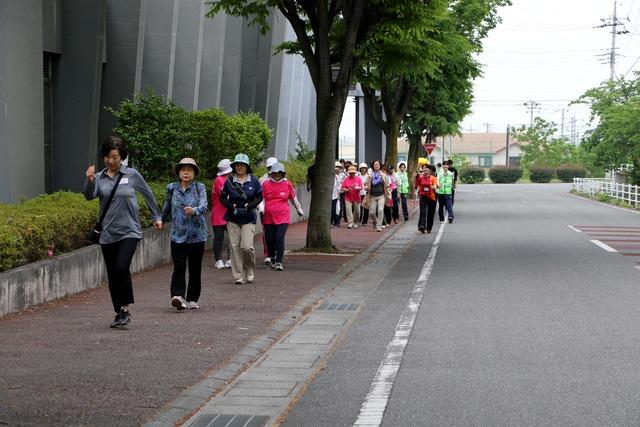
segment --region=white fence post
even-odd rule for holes
[[[573,188],[580,193],[585,193],[590,196],[595,196],[602,193],[606,194],[613,198],[625,201],[629,205],[637,208],[640,203],[640,186],[628,184],[620,184],[608,178],[573,178]]]

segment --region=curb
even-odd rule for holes
[[[218,394],[226,385],[230,383],[255,361],[262,354],[275,344],[285,333],[299,323],[302,317],[310,311],[314,305],[319,304],[325,296],[338,286],[402,227],[398,226],[383,235],[364,251],[342,266],[333,276],[326,280],[313,291],[302,298],[294,307],[273,323],[266,333],[253,339],[222,365],[204,379],[187,388],[143,425],[147,427],[158,426],[177,425]]]

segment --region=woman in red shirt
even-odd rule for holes
[[[415,178],[415,187],[420,199],[420,212],[418,224],[418,228],[421,233],[425,234],[425,221],[426,223],[426,232],[430,234],[433,226],[436,207],[436,193],[435,191],[438,185],[437,178],[434,176],[435,172],[435,168],[430,165],[423,165],[422,172]]]
[[[229,159],[223,159],[218,164],[218,172],[213,184],[211,202],[212,200],[211,221],[214,236],[213,241],[213,246],[214,256],[216,260],[215,267],[218,269],[231,268],[230,253],[229,247],[227,249],[227,261],[225,262],[222,257],[222,251],[227,223],[224,218],[226,212],[226,208],[220,201],[220,194],[225,181],[232,172]]]
[[[361,203],[360,192],[363,188],[362,177],[356,176],[357,170],[356,166],[350,166],[348,169],[348,177],[343,180],[341,186],[341,192],[345,194],[346,213],[348,224],[348,228],[357,228],[358,226],[360,214],[360,205]]]
[[[290,221],[290,217],[289,200],[293,203],[300,217],[304,215],[293,186],[290,181],[284,179],[286,173],[284,167],[281,163],[275,163],[269,172],[269,177],[262,185],[263,190],[264,210],[263,225],[268,255],[271,267],[279,272],[285,270],[282,264],[285,247],[285,237]]]

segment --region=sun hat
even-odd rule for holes
[[[359,169],[366,168],[368,169],[369,167],[366,163],[362,162],[361,164],[360,162]]]
[[[277,163],[278,163],[278,159],[274,157],[270,157],[266,159],[265,164],[268,169]]]
[[[247,173],[251,173],[251,168],[249,159],[248,155],[247,155],[243,153],[238,153],[235,157],[232,163],[231,162],[231,167],[234,168],[237,163],[240,163],[244,164],[247,168]]]
[[[281,173],[284,175],[286,174],[285,168],[283,164],[278,162],[276,162],[271,168],[271,169],[268,174]]]
[[[357,173],[357,169],[355,165],[353,165],[348,168],[348,172],[349,174],[354,173],[354,174]]]
[[[229,159],[222,159],[218,164],[217,166],[218,170],[217,176],[227,175],[228,174],[234,171],[231,167],[231,163]]]
[[[190,158],[183,158],[180,162],[176,164],[174,170],[176,175],[180,175],[179,174],[180,169],[184,166],[189,166],[193,168],[195,173],[195,176],[198,176],[200,172],[200,168],[197,165],[194,159]]]
[[[339,167],[341,168],[344,166],[338,161],[335,162],[335,167]]]

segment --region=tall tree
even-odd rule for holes
[[[536,117],[532,126],[516,129],[514,133],[514,138],[522,142],[529,142],[521,147],[523,154],[521,160],[521,164],[525,169],[529,169],[534,165],[543,165],[555,167],[562,165],[560,164],[575,162],[577,158],[577,148],[568,142],[567,138],[563,137],[558,138],[553,135],[557,135],[557,128],[555,123],[546,121],[540,117]]]
[[[316,1],[302,0],[213,0],[208,15],[212,15],[222,10],[231,15],[244,17],[252,24],[258,24],[264,34],[269,28],[267,17],[276,10],[286,17],[296,35],[296,41],[281,44],[281,50],[287,53],[300,53],[303,58],[316,91],[317,140],[314,178],[312,184],[312,197],[307,230],[306,247],[327,251],[332,248],[329,216],[333,183],[333,163],[335,159],[335,142],[356,63],[355,51],[362,37],[367,34],[371,17],[368,12],[373,1],[361,0],[320,0]]]

